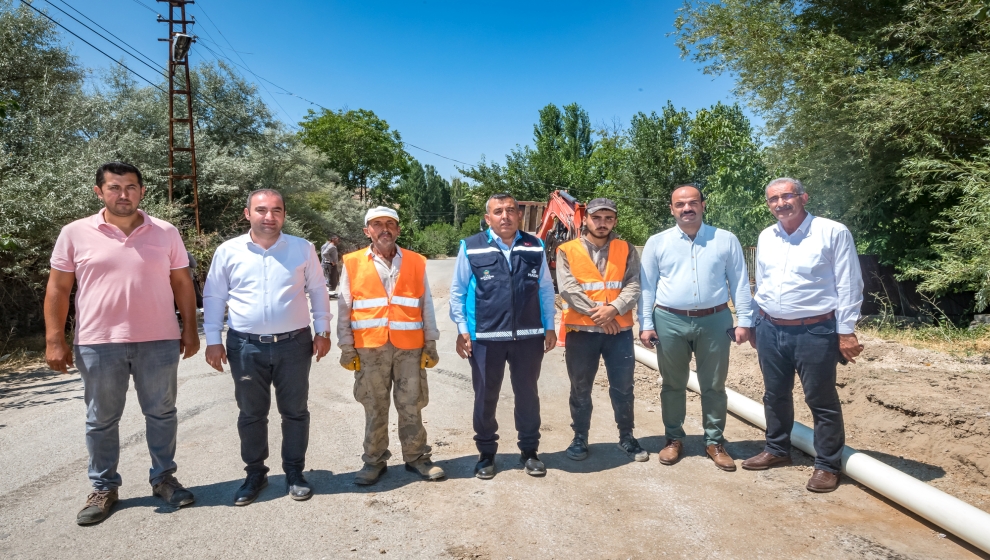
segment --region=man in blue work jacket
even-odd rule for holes
[[[541,422],[538,386],[543,354],[554,348],[557,339],[554,329],[555,296],[542,242],[537,238],[518,229],[520,214],[516,200],[508,194],[495,194],[487,201],[485,219],[490,229],[461,241],[450,292],[450,317],[458,326],[457,353],[470,361],[475,395],[473,421],[476,445],[481,455],[474,471],[477,478],[490,479],[495,475],[494,457],[498,446],[496,408],[507,362],[515,399],[514,414],[522,465],[530,476],[544,476],[547,470],[537,454]]]

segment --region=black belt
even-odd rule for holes
[[[228,334],[252,341],[268,344],[273,343],[278,343],[290,340],[302,334],[311,332],[309,327],[304,327],[297,330],[284,333],[276,334],[259,335],[240,332],[233,329],[228,329]]]
[[[724,303],[711,308],[691,310],[683,310],[671,308],[657,304],[656,307],[662,310],[682,316],[695,317],[702,317],[714,314],[721,311],[728,309],[728,303]]]

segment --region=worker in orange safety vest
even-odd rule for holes
[[[649,455],[633,436],[634,420],[633,372],[635,364],[633,344],[633,312],[640,294],[640,264],[637,250],[628,242],[618,239],[613,232],[617,217],[617,205],[609,199],[597,198],[588,203],[583,226],[584,236],[565,243],[558,248],[556,262],[558,289],[564,303],[561,325],[561,337],[565,342],[565,361],[571,385],[569,401],[574,437],[565,454],[571,459],[579,461],[588,457],[588,436],[592,411],[591,393],[600,362],[603,358],[609,384],[609,393],[616,423],[619,431],[619,448],[635,461],[648,461]]]
[[[366,423],[363,460],[364,465],[355,476],[354,483],[360,485],[374,484],[385,472],[389,453],[388,426],[390,399],[394,399],[398,417],[398,431],[406,470],[417,473],[426,480],[444,479],[444,470],[433,464],[421,412],[428,403],[426,368],[432,368],[439,361],[435,343],[439,336],[426,270],[426,258],[412,251],[400,249],[395,242],[400,233],[398,213],[392,208],[378,206],[367,211],[364,232],[372,242],[369,247],[345,255],[338,290],[338,345],[341,350],[341,365],[355,374],[354,396],[365,407]]]

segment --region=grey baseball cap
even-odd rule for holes
[[[615,202],[607,198],[597,198],[592,200],[587,204],[586,209],[587,214],[590,215],[601,210],[610,210],[617,213],[617,207]]]

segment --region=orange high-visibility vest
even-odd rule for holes
[[[390,299],[387,294],[371,256],[365,248],[343,256],[344,267],[347,272],[352,300],[350,320],[356,348],[375,348],[383,346],[390,341],[398,349],[423,349],[425,339],[421,303],[425,293],[424,278],[426,259],[420,254],[403,249],[400,270]]]
[[[605,305],[615,300],[620,295],[629,249],[629,243],[615,238],[610,242],[608,259],[604,276],[599,270],[592,260],[580,237],[560,245],[559,250],[565,254],[572,273],[576,281],[588,297],[599,305]],[[593,320],[588,316],[573,310],[565,302],[561,323],[569,325],[596,326]],[[631,327],[633,323],[632,311],[628,310],[625,314],[616,316],[616,320],[621,327]]]

